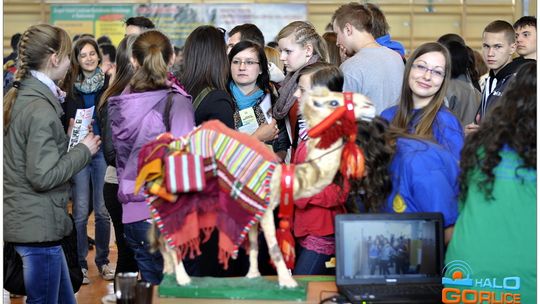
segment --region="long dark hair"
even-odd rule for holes
[[[79,76],[83,76],[83,72],[80,66],[79,62],[78,57],[82,49],[87,45],[91,45],[94,49],[99,58],[98,65],[102,62],[102,55],[99,47],[95,39],[89,37],[85,37],[77,40],[74,44],[70,60],[71,60],[70,69],[66,75],[62,84],[62,88],[68,95],[72,95],[74,91],[74,84]]]
[[[247,40],[243,40],[238,43],[233,47],[229,53],[228,57],[229,61],[229,65],[232,64],[233,59],[238,53],[250,48],[254,49],[257,55],[260,69],[261,73],[257,76],[256,85],[262,90],[266,93],[271,93],[272,89],[270,83],[270,77],[268,67],[268,62],[264,50],[261,46],[254,42]],[[233,81],[231,73],[229,75],[229,82]]]
[[[130,60],[132,52],[131,53],[131,48],[133,44],[137,37],[137,35],[128,35],[122,39],[118,47],[116,55],[116,72],[113,80],[110,86],[106,90],[103,94],[100,100],[98,105],[98,109],[100,109],[107,104],[107,101],[109,97],[120,95],[121,93],[126,87],[128,85],[134,74],[134,69],[132,64]]]
[[[482,123],[478,131],[468,136],[462,151],[460,182],[460,194],[462,201],[466,198],[469,185],[469,175],[475,168],[479,168],[485,178],[478,183],[478,187],[484,192],[486,199],[491,200],[495,176],[493,170],[500,163],[501,159],[499,152],[506,145],[517,152],[523,162],[521,168],[536,169],[536,155],[537,151],[536,144],[537,125],[536,120],[537,107],[536,82],[537,78],[536,71],[536,62],[529,62],[522,65],[515,76],[508,85],[501,98],[500,103]],[[479,154],[481,150],[483,154]]]
[[[389,128],[387,121],[380,117],[376,117],[371,121],[357,121],[358,129],[356,142],[363,151],[365,158],[365,168],[367,175],[358,182],[351,182],[351,193],[353,194],[349,199],[359,196],[367,211],[372,212],[376,212],[380,211],[385,199],[389,196],[392,190],[392,183],[390,174],[388,168],[392,159],[395,149],[395,139],[391,139],[391,134],[387,132]],[[349,201],[347,204],[350,210],[352,205]]]
[[[181,81],[184,85],[188,93],[195,98],[204,88],[209,87],[226,91],[229,72],[229,66],[226,53],[226,46],[224,36],[224,32],[213,26],[206,25],[200,26],[190,33],[186,40],[184,47],[184,69],[181,77]]]

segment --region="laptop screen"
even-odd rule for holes
[[[404,214],[357,214],[337,215],[336,220],[336,285],[375,284],[387,284],[428,282],[440,283],[443,266],[443,224],[442,215],[438,213],[408,213]]]

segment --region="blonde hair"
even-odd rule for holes
[[[277,35],[276,40],[278,41],[291,35],[293,35],[295,43],[296,43],[305,47],[307,44],[311,44],[313,48],[314,54],[317,54],[321,59],[323,61],[328,62],[328,53],[325,41],[322,38],[316,31],[314,27],[311,23],[303,21],[294,21],[289,24],[282,29]]]
[[[280,55],[279,51],[273,47],[265,46],[264,49],[265,54],[267,58],[268,62],[273,62],[271,63],[275,64],[282,72],[284,68],[283,62],[279,59]]]
[[[130,82],[131,88],[134,92],[142,92],[167,88],[168,63],[173,55],[173,48],[168,37],[159,31],[155,30],[150,30],[140,34],[132,45],[132,56],[137,62],[139,66]]]
[[[30,75],[30,70],[40,70],[44,68],[51,55],[56,53],[60,60],[71,54],[71,40],[66,31],[58,27],[46,24],[31,25],[22,35],[18,45],[18,57],[17,61],[18,65],[17,71],[14,76],[13,87],[8,91],[4,97],[4,135],[9,127],[12,109],[17,97],[20,82]]]

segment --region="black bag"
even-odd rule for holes
[[[23,274],[23,264],[22,259],[15,249],[13,244],[5,242],[4,245],[4,284],[3,288],[13,294],[22,295],[26,295]],[[73,287],[74,293],[80,289],[83,279],[83,273],[78,261],[77,242],[76,232],[73,217],[70,215],[72,221],[73,227],[71,234],[62,239],[61,244],[66,259],[71,281]]]

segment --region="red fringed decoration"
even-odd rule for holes
[[[282,165],[281,188],[281,196],[278,217],[280,219],[278,228],[276,231],[276,237],[278,245],[281,250],[287,269],[294,269],[295,259],[295,242],[291,231],[293,211],[294,204],[293,197],[294,166],[293,163],[288,165]]]
[[[357,125],[354,113],[354,109],[353,96],[352,92],[344,92],[344,105],[347,110],[342,120],[342,124],[344,127],[344,134],[348,135],[346,141],[342,154],[340,169],[342,175],[348,178],[358,179],[363,178],[365,166],[365,158],[361,149],[356,144]]]
[[[351,133],[350,130],[356,130],[356,124],[355,120],[347,120],[342,118],[336,121],[333,125],[328,126],[325,130],[320,132],[320,140],[317,144],[316,147],[320,149],[327,149],[340,138],[346,135]]]
[[[341,174],[346,177],[355,179],[359,179],[363,177],[365,168],[365,158],[362,151],[354,142],[354,140],[349,140],[345,145],[342,154],[340,169]]]
[[[358,179],[363,176],[365,167],[365,158],[362,151],[355,143],[357,130],[357,126],[354,111],[353,94],[350,92],[344,92],[344,106],[337,109],[328,117],[308,131],[308,135],[313,138],[320,137],[320,141],[315,146],[320,149],[327,149],[340,138],[345,136],[346,140],[342,154],[340,169],[341,174],[348,178]]]
[[[315,138],[321,136],[323,132],[324,132],[330,127],[334,125],[338,120],[342,118],[346,111],[346,107],[342,107],[338,108],[322,121],[318,124],[309,130],[308,131],[308,136],[312,138]]]

